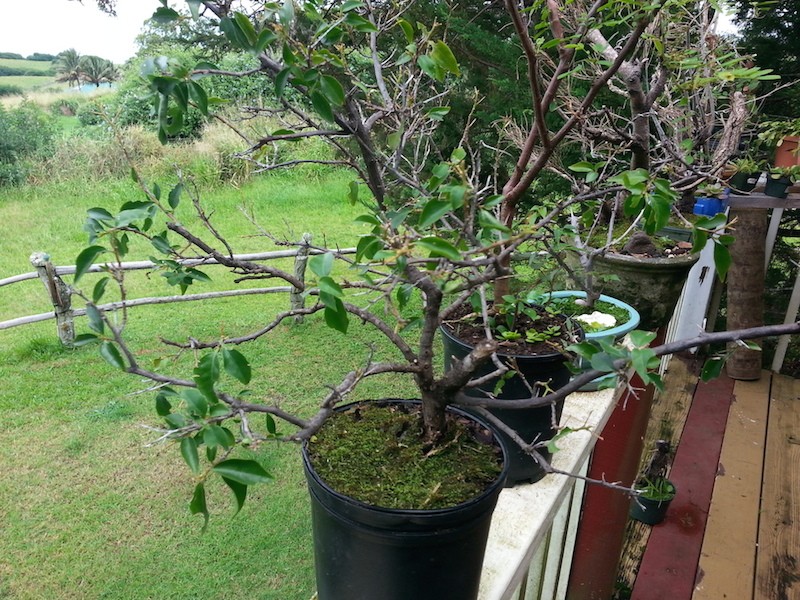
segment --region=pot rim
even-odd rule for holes
[[[623,323],[602,331],[590,332],[585,332],[585,339],[597,339],[610,336],[616,337],[623,335],[636,328],[639,324],[640,320],[640,316],[637,310],[632,306],[619,299],[601,293],[598,299],[612,304],[626,310],[629,315],[629,319]],[[551,292],[545,295],[554,298],[559,298],[572,297],[585,298],[588,294],[584,291],[578,290],[560,290]]]
[[[488,497],[496,493],[504,487],[510,466],[509,453],[503,442],[499,431],[485,420],[477,415],[471,414],[453,405],[447,405],[446,410],[468,418],[491,431],[496,445],[500,448],[503,460],[502,470],[498,477],[478,495],[451,507],[432,509],[397,509],[382,507],[364,502],[333,489],[318,475],[312,464],[308,455],[308,440],[303,441],[301,450],[302,458],[307,474],[330,495],[340,502],[356,510],[365,510],[380,514],[405,516],[409,517],[445,515],[463,510],[469,510],[478,506]],[[356,406],[369,403],[404,404],[422,405],[422,401],[418,399],[383,398],[350,402],[333,408],[335,412],[342,412]]]

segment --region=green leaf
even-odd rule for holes
[[[430,55],[439,67],[444,70],[449,72],[454,75],[459,76],[460,74],[458,63],[453,53],[444,41],[437,41],[433,46]]]
[[[333,77],[328,75],[323,75],[320,79],[320,88],[325,97],[333,104],[341,107],[345,101],[345,90],[339,81]]]
[[[729,249],[724,245],[720,243],[714,243],[714,262],[720,281],[724,281],[728,271],[732,263],[732,260]]]
[[[162,24],[167,24],[178,19],[181,15],[176,11],[165,6],[161,6],[152,14],[151,18],[155,23]]]
[[[104,341],[100,347],[100,354],[107,362],[113,366],[122,370],[125,370],[126,366],[124,361],[120,353],[115,344],[109,341]]]
[[[228,459],[214,466],[213,469],[217,474],[241,484],[249,485],[268,482],[273,477],[266,471],[255,460],[232,459]]]
[[[706,360],[706,361],[701,372],[701,379],[703,382],[707,382],[719,376],[726,361],[720,356],[713,356]]]
[[[413,43],[415,35],[413,26],[410,22],[404,19],[399,19],[398,24],[401,28],[406,39],[409,44]]]
[[[343,333],[347,333],[349,322],[348,314],[341,299],[330,296],[324,292],[320,292],[320,298],[326,306],[324,313],[324,317],[327,325],[332,328]]]
[[[161,253],[167,255],[172,255],[172,248],[167,238],[167,231],[165,231],[160,234],[156,235],[151,238],[151,243],[156,250]]]
[[[93,343],[97,342],[100,338],[94,334],[87,333],[76,336],[72,343],[73,347],[79,347]]]
[[[246,500],[247,492],[247,485],[226,477],[222,477],[223,480],[233,492],[235,496],[237,504],[237,508],[236,515],[241,510]]]
[[[250,382],[252,374],[251,366],[244,355],[236,349],[223,348],[222,352],[224,369],[228,375],[232,376],[245,386]]]
[[[381,239],[372,235],[367,235],[360,238],[357,245],[356,256],[356,261],[365,260],[372,260],[377,252],[383,249],[383,243]]]
[[[279,16],[281,24],[286,28],[290,28],[295,18],[295,12],[294,7],[293,0],[284,0]]]
[[[171,413],[172,406],[168,399],[166,394],[160,393],[156,396],[155,403],[156,412],[160,417],[165,417]]]
[[[283,68],[275,77],[275,93],[277,98],[282,98],[291,70],[290,68]]]
[[[207,506],[204,487],[204,483],[198,483],[195,489],[190,505],[190,511],[192,515],[197,514],[202,514],[204,518],[203,532],[207,527],[209,519],[209,514]]]
[[[322,277],[319,281],[319,286],[320,292],[325,294],[326,296],[338,299],[343,297],[343,291],[340,285],[336,281],[329,277]]]
[[[189,388],[182,391],[180,395],[186,402],[190,415],[194,418],[204,418],[208,412],[208,403],[205,395],[198,390]]]
[[[596,370],[606,372],[611,372],[615,371],[612,357],[604,352],[600,352],[593,355],[590,360],[591,367]]]
[[[89,321],[89,325],[90,329],[101,335],[104,333],[105,327],[101,312],[94,304],[86,304],[86,314]]]
[[[643,348],[648,347],[651,342],[655,339],[656,333],[639,330],[635,330],[629,333],[631,342],[635,347],[639,348]]]
[[[217,446],[221,446],[226,449],[232,447],[235,443],[234,435],[226,428],[216,425],[208,425],[203,432],[203,441],[207,446],[212,448]]]
[[[429,200],[426,204],[422,211],[419,222],[419,227],[426,228],[435,223],[442,217],[452,210],[450,202],[439,200]]]
[[[187,464],[195,474],[200,473],[200,465],[197,447],[197,443],[194,438],[186,437],[181,440],[180,447],[181,453],[184,459]]]
[[[315,274],[319,277],[326,277],[330,275],[334,260],[333,252],[327,252],[325,253],[312,256],[309,260],[309,266],[314,274]]]
[[[89,270],[98,256],[106,251],[105,247],[94,245],[96,246],[90,246],[81,251],[76,260],[76,272],[73,281],[75,283]]]
[[[417,60],[418,65],[423,72],[431,78],[437,81],[442,81],[444,78],[444,74],[435,60],[427,55],[420,55]]]
[[[426,110],[425,115],[430,119],[436,121],[442,121],[446,115],[451,111],[450,107],[446,106],[441,106],[439,107],[434,107]]]
[[[481,209],[478,214],[478,221],[480,226],[486,229],[495,230],[508,233],[512,230],[506,226],[490,212]]]
[[[268,412],[265,416],[266,424],[266,428],[268,433],[273,436],[277,434],[277,426],[275,420]]]
[[[198,390],[203,394],[208,401],[213,403],[218,401],[214,387],[219,378],[220,371],[218,355],[214,350],[202,356],[194,370],[194,380],[197,385]]]
[[[460,261],[462,258],[460,252],[450,243],[442,239],[434,237],[425,237],[416,242],[416,246],[429,251],[431,257],[443,257],[455,261]]]
[[[105,292],[105,290],[110,280],[110,277],[104,277],[98,280],[93,289],[92,296],[92,301],[95,305],[101,300]]]
[[[334,122],[335,120],[331,105],[327,98],[319,91],[313,91],[310,95],[311,102],[316,112],[324,119],[330,122]]]
[[[252,48],[257,44],[258,35],[251,20],[245,15],[239,12],[234,12],[233,18],[247,42],[247,48]]]

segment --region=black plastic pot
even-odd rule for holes
[[[649,525],[655,525],[660,523],[664,520],[670,504],[673,498],[665,500],[654,500],[640,495],[638,498],[632,499],[629,511],[629,516],[633,519]]]
[[[729,179],[728,184],[733,190],[741,192],[751,192],[755,187],[761,174],[760,172],[754,173],[749,173],[738,171]]]
[[[767,195],[780,198],[786,198],[788,194],[788,188],[792,185],[792,181],[787,177],[778,177],[780,178],[767,177],[764,192]]]
[[[319,478],[310,462],[304,445],[303,461],[311,499],[318,600],[439,600],[444,599],[473,600],[477,598],[485,548],[492,515],[507,472],[507,463],[501,476],[478,497],[451,508],[431,510],[396,510],[372,506],[334,491]],[[468,415],[492,431],[491,427],[475,416]],[[458,409],[448,408],[462,415],[467,414]],[[336,410],[346,410],[351,405]]]
[[[572,375],[568,365],[570,357],[558,352],[536,356],[498,354],[498,358],[505,363],[513,366],[522,376],[515,374],[505,382],[497,398],[510,400],[530,398],[531,394],[526,381],[533,387],[537,396],[545,396],[546,390],[536,382],[545,382],[554,391],[567,384]],[[560,421],[564,403],[562,399],[553,405],[527,409],[506,409],[490,408],[490,412],[519,434],[526,442],[551,440],[557,431],[553,424]],[[499,433],[508,451],[510,464],[507,482],[509,486],[519,483],[538,481],[546,474],[540,464],[504,433]],[[461,360],[472,351],[472,347],[459,340],[445,327],[441,327],[443,338],[445,371],[450,369],[454,359]],[[465,390],[465,394],[480,398],[487,397],[478,390],[492,393],[497,383],[497,377],[477,387]],[[496,370],[492,362],[487,362],[473,374],[474,379],[486,375]],[[543,449],[539,452],[549,461],[552,454]]]

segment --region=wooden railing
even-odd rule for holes
[[[61,277],[76,273],[76,266],[54,266],[45,252],[38,252],[31,255],[31,262],[36,271],[0,279],[0,287],[7,286],[38,278],[42,281],[54,310],[49,312],[23,316],[0,322],[0,330],[53,319],[57,320],[57,333],[63,344],[71,345],[74,339],[74,317],[86,315],[86,309],[72,307],[73,289]],[[266,288],[243,288],[202,293],[127,299],[123,305],[128,308],[146,305],[186,302],[236,296],[276,293],[288,293],[291,308],[302,307],[304,292],[291,286],[275,286]],[[311,237],[305,234],[300,245],[294,249],[258,253],[234,255],[234,259],[250,261],[263,261],[294,258],[294,274],[300,281],[304,281],[307,257],[317,251],[310,247]],[[112,269],[128,271],[155,269],[157,265],[150,261],[124,262],[118,265],[93,265],[88,272],[97,273]],[[219,265],[213,258],[177,260],[183,266],[190,267]],[[111,302],[97,307],[104,311],[122,308],[123,302]],[[355,248],[337,250],[341,254],[354,254]]]
[[[561,600],[565,597],[585,484],[582,480],[552,473],[537,483],[521,485],[503,490],[494,513],[483,568],[479,599],[486,600]],[[585,474],[594,445],[614,409],[620,393],[610,390],[576,393],[569,396],[565,403],[561,424],[577,430],[560,440],[552,463],[557,469],[580,476]]]

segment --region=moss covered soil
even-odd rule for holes
[[[479,495],[495,481],[502,471],[502,454],[489,431],[472,420],[461,415],[449,414],[447,430],[443,440],[433,447],[424,441],[420,404],[389,404],[382,402],[355,405],[329,419],[308,445],[310,460],[320,478],[334,490],[370,505],[394,509],[435,509],[455,506]]]

